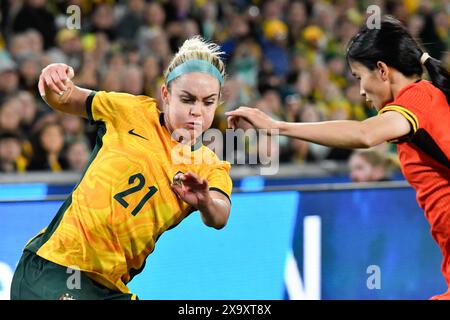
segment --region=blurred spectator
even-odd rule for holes
[[[197,23],[196,17],[197,11],[196,3],[191,0],[169,0],[166,4],[164,8],[166,13],[166,30],[167,40],[171,51],[174,52],[179,48],[187,37],[186,30],[191,28],[191,31],[193,27],[192,25]],[[198,26],[195,26],[196,29],[199,30]]]
[[[424,25],[420,35],[423,45],[429,54],[433,57],[440,60],[442,56],[442,54],[446,51],[446,47],[445,40],[442,39],[436,26],[436,21],[432,12],[425,13],[424,21]],[[447,22],[443,24],[439,20],[440,26],[448,27],[448,16],[447,18]],[[448,32],[448,28],[444,31]]]
[[[407,26],[408,30],[415,39],[416,37],[416,39],[420,37],[420,33],[423,28],[424,24],[424,21],[423,16],[419,15],[415,15],[408,19]]]
[[[302,105],[301,99],[299,95],[297,94],[290,94],[292,95],[288,95],[285,99],[285,103],[286,115],[285,114],[286,121],[291,122],[300,122],[300,112]]]
[[[315,144],[309,142],[296,139],[289,139],[290,148],[289,157],[285,157],[288,161],[296,163],[308,162],[312,162],[324,159],[330,152],[330,148],[323,146]],[[316,122],[324,120],[324,116],[321,112],[314,104],[308,103],[303,106],[300,110],[299,115],[299,122]]]
[[[226,81],[222,90],[222,98],[224,102],[223,106],[218,106],[223,109],[224,112],[234,109],[237,106],[241,105],[241,96],[242,92],[241,87],[242,89],[243,83],[236,77],[232,77]],[[226,120],[225,116],[224,118],[225,122]]]
[[[41,70],[40,60],[38,55],[31,54],[33,55],[23,56],[19,61],[19,82],[20,88],[29,92],[35,92],[35,88],[36,88]]]
[[[149,40],[153,38],[157,34],[161,32],[164,28],[166,17],[165,12],[163,8],[160,3],[154,2],[146,4],[144,14],[144,23],[139,29],[137,35],[137,41],[141,55],[145,56],[149,53],[149,49],[147,44]]]
[[[145,0],[129,0],[127,4],[127,9],[125,13],[118,23],[116,28],[118,37],[127,42],[134,41],[136,35],[139,29],[144,23]]]
[[[10,55],[14,58],[18,58],[24,55],[30,54],[32,50],[31,50],[29,42],[29,40],[26,33],[18,33],[20,34],[16,34],[10,38],[9,45],[9,51]]]
[[[265,21],[266,20],[281,19],[283,15],[284,7],[285,6],[287,2],[286,1],[274,0],[268,0],[264,2],[263,1],[262,15]]]
[[[141,63],[141,57],[139,49],[137,45],[131,44],[126,44],[123,49],[125,55],[125,59],[128,65],[132,66],[139,67]]]
[[[445,50],[449,47],[450,43],[450,20],[448,16],[445,12],[440,11],[439,13],[438,11],[434,17],[434,20],[437,34],[439,38],[442,42],[444,46],[442,51],[441,54],[443,54]]]
[[[60,123],[64,131],[64,140],[66,145],[74,141],[82,139],[86,139],[85,134],[85,119],[81,117],[69,114],[64,114],[59,114],[60,118]]]
[[[259,63],[261,55],[261,49],[257,42],[250,37],[242,39],[235,49],[235,52],[232,59],[229,63],[228,68],[229,71],[240,84],[240,88],[236,88],[239,99],[234,103],[241,105],[249,104],[252,101],[257,98]]]
[[[387,157],[382,154],[374,150],[368,149],[370,150],[357,150],[353,152],[348,162],[349,166],[350,173],[350,177],[353,182],[362,182],[381,181],[385,181],[390,180],[389,175],[389,161]]]
[[[129,66],[123,73],[123,83],[122,90],[128,93],[135,95],[142,95],[144,92],[144,84],[143,73],[141,69],[136,66]]]
[[[218,22],[218,7],[217,2],[213,1],[207,1],[201,8],[201,14],[200,18],[201,24],[200,28],[202,36],[207,39],[212,39],[217,30],[219,26],[217,26]]]
[[[56,42],[57,46],[49,50],[47,54],[52,62],[58,62],[65,63],[71,65],[75,69],[81,68],[81,60],[83,56],[83,48],[81,39],[78,31],[69,29],[62,29],[57,32],[56,38]]]
[[[104,70],[120,72],[124,71],[126,68],[126,60],[124,55],[120,48],[116,46],[116,47],[111,48],[111,50],[106,54],[105,59],[105,65]]]
[[[81,69],[77,72],[73,80],[75,83],[81,87],[84,87],[92,89],[96,89],[99,87],[97,69],[98,69],[96,60],[93,52],[85,52],[83,58],[82,62],[83,62]]]
[[[146,95],[156,98],[159,94],[159,88],[163,81],[160,63],[158,58],[152,55],[149,55],[145,57],[143,64],[144,91]]]
[[[141,55],[145,57],[150,54],[154,56],[164,65],[168,65],[170,56],[171,58],[172,52],[168,40],[166,33],[162,31],[155,31],[149,38],[145,39],[143,43],[141,43],[140,50]]]
[[[297,139],[292,139],[291,144],[290,142],[291,150],[290,157],[283,161],[281,162],[301,163],[314,161],[316,160],[312,155],[310,151],[310,144],[306,141],[301,140]]]
[[[262,42],[263,58],[266,59],[275,75],[282,77],[288,73],[289,69],[289,59],[287,45],[288,28],[286,24],[280,20],[276,19],[268,20],[263,23],[263,38]]]
[[[64,145],[64,132],[62,126],[56,122],[46,124],[37,133],[33,143],[33,155],[27,170],[31,171],[38,170],[47,170],[55,172],[61,171],[67,167],[62,152]]]
[[[110,3],[99,3],[95,8],[92,14],[92,18],[88,27],[87,26],[87,31],[91,33],[102,33],[107,36],[109,41],[113,41],[117,38],[116,27],[116,22],[113,7]]]
[[[293,46],[296,42],[301,36],[301,32],[308,23],[308,19],[305,4],[304,2],[296,0],[297,1],[290,1],[289,8],[287,12],[287,24],[289,27],[289,34],[288,38],[289,46]]]
[[[44,41],[43,37],[39,32],[34,29],[30,29],[24,33],[25,36],[28,42],[29,51],[31,54],[38,55],[43,53],[44,47]]]
[[[305,100],[313,100],[313,88],[314,90],[311,80],[311,72],[307,69],[297,74],[296,79],[297,77],[295,84],[295,91],[299,93],[300,97],[301,97]]]
[[[67,170],[82,172],[89,160],[89,155],[90,151],[88,145],[86,141],[82,139],[77,139],[69,143],[66,150],[65,154],[65,158],[67,163]]]
[[[329,80],[334,83],[342,89],[347,85],[345,77],[346,65],[344,56],[338,54],[334,52],[325,55],[326,62],[326,66],[329,71]]]
[[[313,9],[313,16],[314,14],[313,20],[315,24],[323,30],[326,36],[329,37],[334,38],[334,34],[335,30],[334,29],[336,25],[336,20],[338,16],[338,13],[332,4],[328,2],[318,2]],[[332,39],[327,39],[330,40]]]
[[[339,16],[336,20],[336,30],[334,35],[342,51],[344,50],[353,36],[358,32],[360,22],[353,20],[346,15],[342,15],[344,16]]]
[[[12,58],[18,61],[21,59],[31,56],[36,56],[38,57],[43,54],[43,39],[41,34],[33,29],[31,29],[22,33],[16,34],[10,38],[9,45],[9,52]]]
[[[27,161],[22,155],[21,137],[17,132],[11,131],[4,131],[0,133],[0,172],[6,173],[21,172],[25,171]]]
[[[192,0],[168,0],[165,5],[164,10],[166,12],[167,18],[168,23],[176,22],[191,18],[192,17],[190,8],[192,7]]]
[[[162,70],[166,67],[175,49],[188,37],[198,33],[221,43],[227,63],[227,77],[214,127],[225,130],[227,125],[223,112],[245,105],[255,106],[286,121],[312,121],[336,119],[351,119],[362,120],[376,114],[375,110],[366,105],[360,94],[359,85],[350,73],[345,57],[346,46],[366,17],[367,1],[347,0],[343,1],[281,0],[247,1],[166,0],[162,1],[137,0],[75,1],[11,0],[1,2],[2,12],[0,42],[0,131],[8,129],[23,134],[21,153],[28,158],[32,150],[28,141],[51,122],[59,122],[63,125],[65,141],[70,143],[87,137],[91,145],[95,144],[96,128],[83,119],[69,116],[60,117],[44,103],[36,89],[36,81],[42,68],[53,62],[64,62],[74,67],[76,76],[73,80],[77,85],[95,90],[126,91],[135,94],[146,94],[160,101],[160,86],[163,82]],[[446,67],[450,69],[449,1],[426,0],[422,1],[377,0],[372,3],[380,6],[382,13],[390,13],[403,20],[414,37],[420,40],[433,57],[440,58]],[[279,140],[281,161],[319,161],[323,159],[347,161],[351,151],[325,148],[307,142]],[[81,30],[66,29],[66,9],[69,4],[79,5],[82,11]],[[33,167],[56,168],[53,154],[50,165],[47,156],[34,160]],[[254,146],[247,145],[247,151],[257,154],[259,144],[255,142]],[[66,159],[59,150],[60,168]],[[381,154],[390,152],[387,147]],[[274,147],[260,145],[265,149]]]
[[[17,66],[15,62],[6,54],[0,53],[0,103],[4,98],[17,92],[19,83],[19,77],[17,71]]]
[[[224,52],[226,60],[231,59],[233,56],[236,46],[240,43],[242,39],[246,38],[250,33],[250,28],[247,20],[245,16],[237,13],[231,13],[226,20],[227,36],[221,46],[221,50]]]
[[[395,16],[396,18],[404,23],[406,23],[406,22],[408,18],[408,11],[406,5],[405,6],[406,1],[388,0],[386,0],[385,9],[386,9],[386,13]]]
[[[285,119],[285,110],[279,92],[276,90],[271,88],[267,88],[262,94],[261,98],[256,104],[259,109],[277,119],[281,120]],[[280,136],[278,142],[278,146],[276,150],[281,157],[281,161],[286,158],[285,154],[289,153],[289,138],[284,136]],[[275,150],[273,146],[269,146],[271,150]]]
[[[301,37],[296,44],[297,49],[301,51],[305,55],[307,62],[309,66],[316,66],[323,63],[324,57],[324,52],[326,48],[327,44],[327,40],[326,36],[324,32],[319,26],[315,25],[309,25],[302,30]]]
[[[3,102],[0,106],[0,130],[4,130],[15,131],[19,130],[21,119],[22,121],[22,107],[18,99],[13,96],[11,96]]]
[[[21,117],[20,124],[21,132],[31,132],[34,125],[37,119],[38,115],[38,109],[36,101],[34,96],[30,92],[24,91],[20,91],[17,96],[17,100],[21,105]]]
[[[122,91],[122,89],[121,72],[116,70],[109,70],[101,77],[100,82],[100,86],[102,90],[109,91],[113,91],[118,92]]]
[[[97,72],[101,68],[101,64],[102,64],[107,54],[111,49],[113,45],[108,39],[106,35],[102,33],[98,33],[94,35],[90,34],[86,35],[83,37],[85,53],[92,54],[94,59],[97,64]]]
[[[18,33],[32,29],[39,31],[43,38],[44,49],[47,49],[53,46],[56,33],[55,19],[52,13],[46,9],[46,0],[25,0],[23,5],[15,17],[12,25],[14,32]]]

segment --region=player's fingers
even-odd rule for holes
[[[69,66],[67,70],[66,71],[67,76],[70,80],[71,79],[74,77],[74,72],[73,68]]]
[[[38,86],[38,90],[42,98],[43,97],[45,96],[45,92],[44,81],[42,76],[39,77]]]
[[[44,80],[45,84],[48,87],[53,91],[58,94],[60,93],[60,91],[56,85],[54,83],[52,79],[49,74],[48,75],[47,73],[43,75]]]
[[[255,110],[254,108],[245,107],[241,106],[236,109],[231,111],[225,112],[225,115],[238,115],[236,116],[249,115],[247,114]]]
[[[183,190],[182,191],[182,186],[173,183],[170,185],[172,189],[179,198],[182,198]]]
[[[50,74],[51,77],[54,83],[58,89],[59,91],[58,93],[60,94],[64,92],[66,90],[66,86],[63,84],[62,80],[59,75],[57,71],[52,71]]]
[[[224,113],[225,115],[229,117],[232,116],[237,116],[237,112],[238,114],[239,112],[236,108],[236,110],[229,111]]]
[[[185,182],[184,183],[185,186],[189,188],[190,191],[195,190],[200,190],[204,189],[204,185],[203,181],[204,180],[199,177],[195,177],[191,178]]]
[[[227,118],[227,122],[228,128],[235,129],[236,129],[236,117],[234,116],[228,116]]]
[[[62,68],[58,68],[55,70],[63,84],[67,81],[68,77],[67,73],[66,72],[68,68],[60,67]]]
[[[60,82],[61,82],[57,73],[53,68],[48,74],[51,79],[53,84],[56,89],[56,92],[60,94],[64,91],[64,89],[60,87],[59,81]]]
[[[183,182],[192,183],[198,183],[200,182],[200,178],[194,173],[190,172],[188,172],[181,177],[181,178]]]
[[[191,181],[193,182],[189,182],[183,183],[183,188],[184,192],[188,193],[192,193],[204,190],[205,188],[201,181]]]
[[[227,116],[232,116],[234,120],[235,124],[237,123],[236,119],[241,118],[245,118],[243,119],[249,120],[250,115],[247,111],[239,110],[234,110],[227,114]]]
[[[188,190],[190,191],[194,189],[200,188],[199,187],[200,185],[199,181],[193,180],[186,180],[185,182],[184,180],[182,186],[186,192]]]

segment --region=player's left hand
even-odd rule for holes
[[[212,201],[209,191],[208,183],[206,179],[202,179],[194,173],[190,172],[178,175],[175,182],[171,184],[171,188],[178,196],[182,200],[192,206],[200,210],[208,206]]]

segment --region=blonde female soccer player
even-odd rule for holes
[[[165,83],[161,88],[163,112],[158,111],[155,99],[145,96],[136,96],[125,93],[94,91],[76,87],[70,79],[74,76],[73,68],[64,64],[52,64],[43,69],[39,82],[39,91],[47,103],[56,110],[85,117],[99,125],[97,143],[81,179],[49,225],[27,244],[14,275],[11,291],[11,299],[135,299],[126,284],[143,269],[147,257],[154,249],[156,241],[163,232],[177,225],[193,211],[198,210],[204,223],[217,229],[224,227],[230,214],[230,198],[232,183],[229,174],[230,164],[219,160],[211,150],[201,144],[201,134],[211,126],[224,82],[225,67],[220,57],[219,46],[197,37],[185,41],[166,70]],[[68,277],[74,275],[80,269],[81,283],[77,286],[75,280],[68,287]]]
[[[365,25],[349,44],[347,52],[347,58],[353,74],[360,82],[361,94],[377,109],[379,114],[364,121],[332,121],[313,123],[289,123],[275,121],[259,110],[243,107],[229,113],[229,126],[234,127],[240,118],[246,119],[258,128],[278,129],[280,134],[328,146],[344,148],[366,148],[390,141],[398,144],[398,152],[402,170],[407,180],[416,191],[418,202],[431,226],[431,232],[443,253],[442,272],[449,288],[450,288],[450,130],[450,75],[437,59],[430,57],[428,53],[424,52],[399,21],[387,16],[381,23],[381,28],[371,29]],[[445,293],[431,298],[435,299],[450,299],[450,290]],[[431,81],[422,79],[423,69],[428,71]]]

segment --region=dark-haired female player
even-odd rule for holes
[[[442,272],[450,288],[450,100],[450,76],[448,71],[441,66],[440,62],[424,52],[399,21],[389,17],[384,17],[380,29],[369,29],[366,25],[354,37],[347,48],[347,59],[353,74],[360,82],[360,92],[379,112],[377,116],[361,121],[331,121],[312,123],[290,123],[275,121],[257,109],[242,107],[228,113],[229,126],[233,128],[239,125],[240,118],[247,119],[255,128],[278,129],[280,134],[332,147],[347,148],[368,148],[386,141],[398,143],[398,152],[403,174],[416,191],[418,202],[431,226],[431,231],[443,254]],[[445,293],[431,299],[450,299],[450,289]],[[423,67],[428,71],[431,82],[422,79]]]

